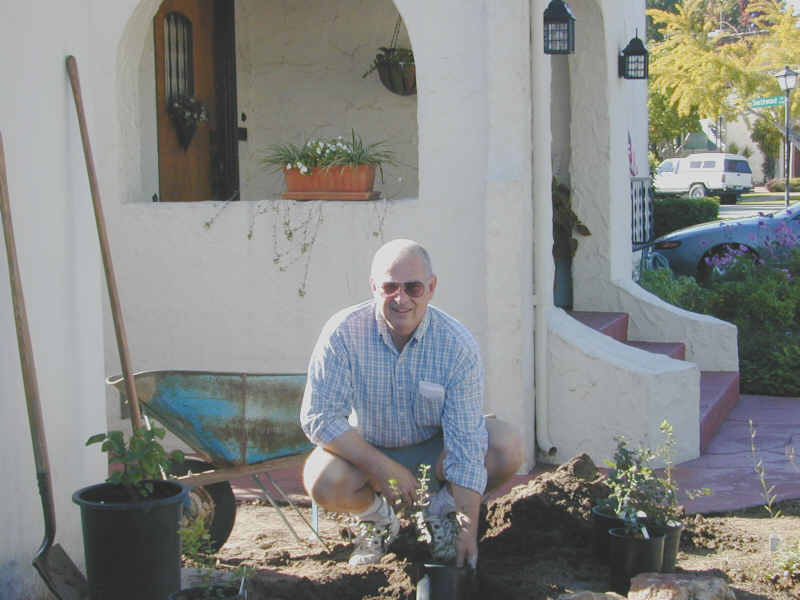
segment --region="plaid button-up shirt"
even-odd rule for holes
[[[302,428],[313,443],[322,446],[352,428],[357,429],[366,441],[374,446],[397,447],[415,444],[429,439],[443,431],[445,448],[444,475],[448,481],[482,494],[485,490],[487,478],[484,460],[488,444],[488,436],[482,410],[484,389],[483,368],[478,345],[467,329],[455,319],[429,304],[425,317],[400,353],[394,345],[388,328],[372,300],[341,311],[332,317],[324,327],[311,357],[300,419]]]

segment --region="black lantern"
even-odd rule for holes
[[[544,13],[544,53],[549,54],[569,54],[574,53],[574,43],[575,39],[574,28],[575,18],[567,4],[562,0],[551,0]]]
[[[648,67],[649,59],[648,52],[642,41],[638,36],[638,29],[636,35],[628,44],[621,53],[619,57],[619,76],[626,79],[648,79]]]

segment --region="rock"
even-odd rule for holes
[[[630,590],[627,596],[628,600],[737,600],[734,593],[723,579],[717,577],[699,576],[693,576],[682,574],[643,573],[636,576],[631,580]]]

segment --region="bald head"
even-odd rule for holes
[[[375,254],[373,258],[370,273],[371,277],[376,280],[379,280],[382,274],[386,273],[393,264],[401,260],[411,257],[417,257],[421,259],[425,268],[427,277],[433,276],[433,271],[430,256],[423,246],[413,240],[405,239],[395,239],[383,245]]]

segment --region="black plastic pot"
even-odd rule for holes
[[[671,573],[675,571],[677,556],[679,550],[681,534],[684,527],[683,522],[676,525],[663,527],[653,526],[648,528],[656,534],[664,536],[664,547],[662,565],[660,571],[663,573]]]
[[[86,568],[91,599],[138,600],[167,600],[170,594],[180,589],[181,577],[181,542],[178,530],[184,502],[190,489],[183,484],[175,481],[153,481],[154,491],[150,499],[132,502],[121,485],[106,483],[87,487],[73,493],[73,501],[80,506]]]
[[[468,600],[472,599],[477,588],[477,578],[475,570],[469,567],[459,567],[434,563],[424,565],[423,576],[417,585],[416,600]]]
[[[169,600],[246,600],[247,596],[246,590],[239,594],[239,586],[227,584],[214,584],[212,585],[200,586],[189,588],[170,594]]]
[[[593,529],[592,543],[594,555],[605,560],[608,560],[609,540],[610,542],[609,530],[615,528],[620,528],[625,525],[625,521],[613,514],[608,514],[604,512],[599,508],[595,506],[591,510]]]
[[[650,539],[640,539],[629,534],[625,528],[616,528],[609,531],[610,540],[609,549],[610,583],[613,590],[624,596],[628,594],[631,578],[636,574],[648,572],[659,572],[662,566],[664,546],[664,535],[651,534]]]

